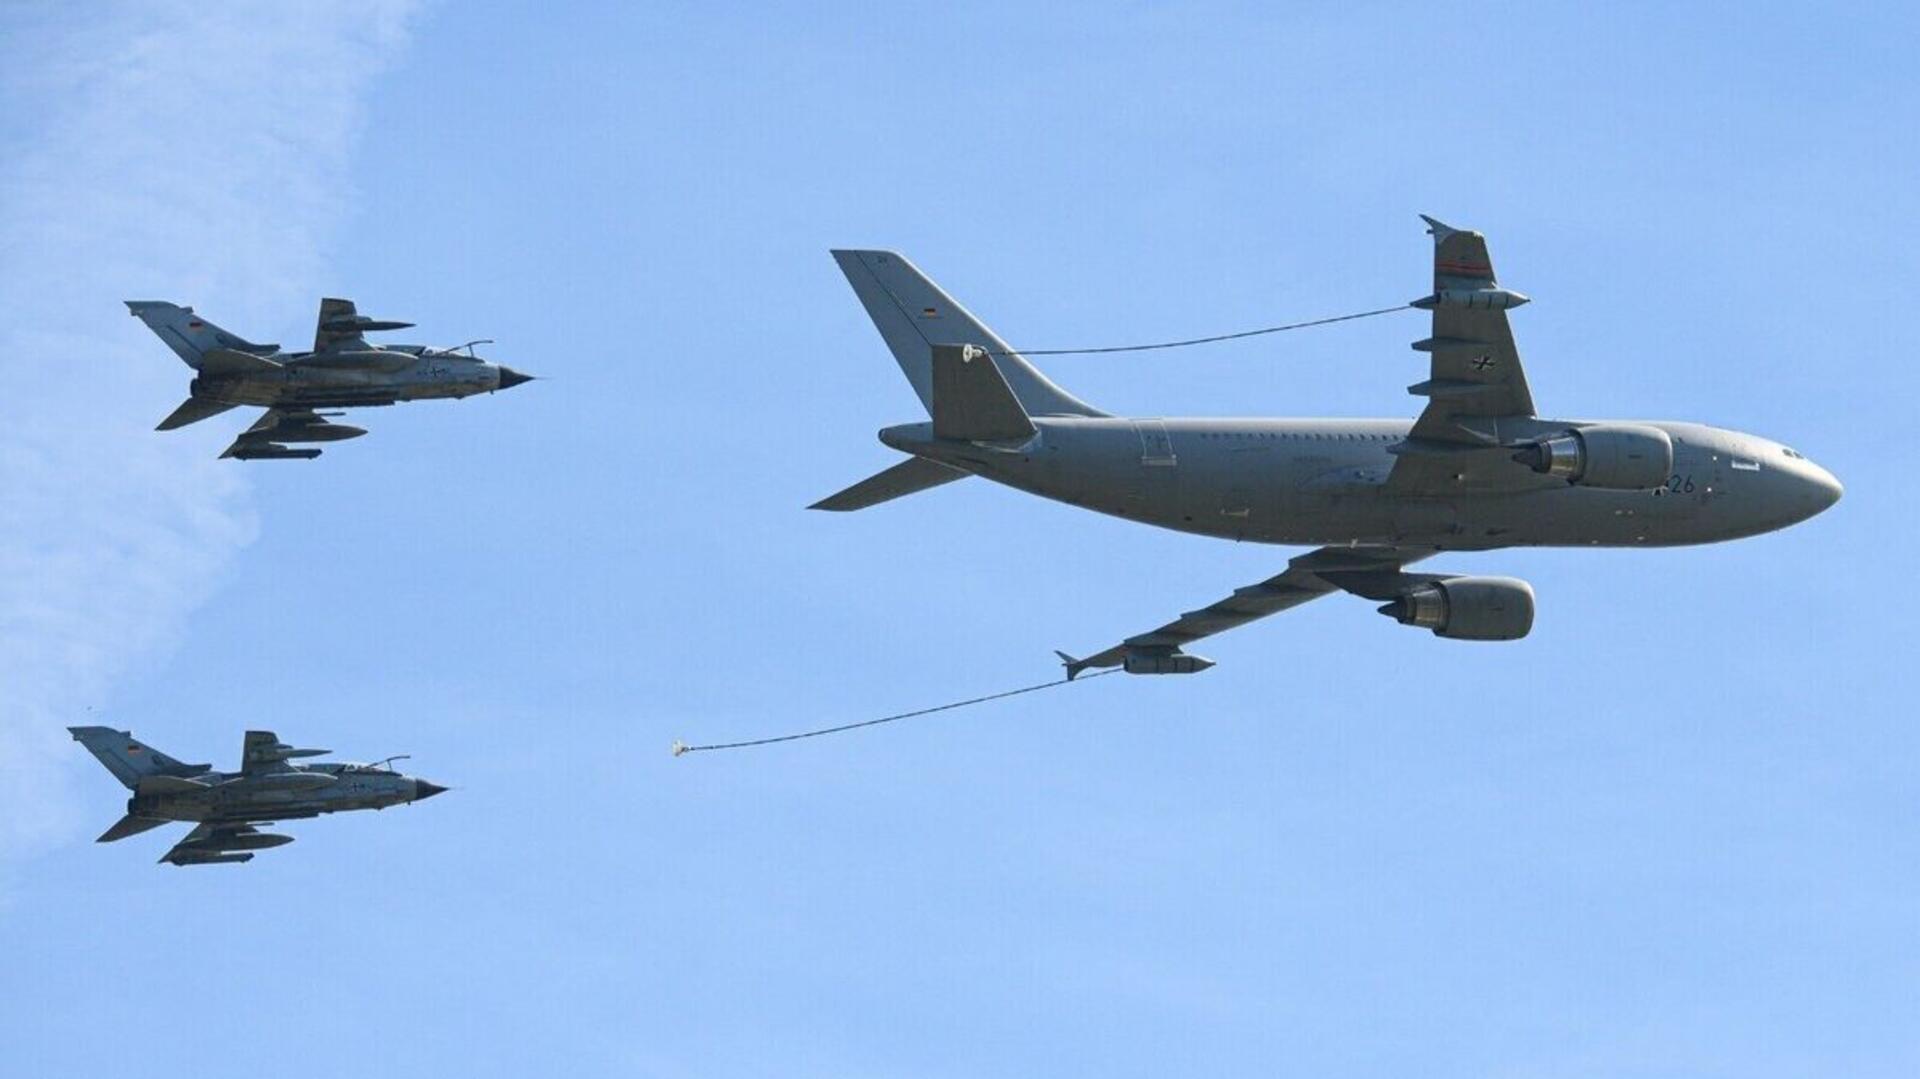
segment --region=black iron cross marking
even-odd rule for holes
[[[1483,355],[1471,360],[1471,364],[1475,370],[1484,372],[1495,365],[1495,361],[1491,356]]]

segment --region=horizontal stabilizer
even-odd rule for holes
[[[968,473],[928,459],[915,457],[887,469],[808,507],[812,509],[840,512],[854,511],[964,478]]]
[[[203,375],[215,376],[228,375],[265,374],[280,371],[283,365],[266,357],[236,350],[223,348],[208,351],[200,359],[200,370]]]
[[[170,822],[162,818],[138,816],[130,814],[124,816],[95,840],[100,843],[113,842],[157,827]]]
[[[987,350],[964,344],[933,346],[931,407],[934,433],[937,438],[976,441],[1026,440],[1035,434],[1034,425]]]
[[[232,404],[203,397],[190,397],[157,425],[156,430],[173,430],[206,419],[224,412],[237,406]]]

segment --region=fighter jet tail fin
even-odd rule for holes
[[[859,510],[964,478],[968,473],[928,459],[913,457],[807,507],[811,509],[839,512]]]
[[[900,254],[888,251],[834,250],[833,255],[874,324],[930,414],[933,410],[934,386],[932,348],[939,345],[973,345],[987,352],[1027,415],[1106,416],[1056,385]]]
[[[202,358],[209,352],[222,349],[258,355],[268,355],[278,351],[278,344],[256,344],[229,332],[195,314],[191,307],[183,307],[166,301],[125,301],[132,315],[140,319],[189,366],[198,369],[202,366]]]
[[[69,727],[74,740],[81,742],[126,788],[136,789],[144,778],[156,776],[186,777],[210,771],[209,764],[186,764],[134,739],[129,731],[120,731],[102,726]]]
[[[124,816],[106,831],[99,836],[96,841],[102,843],[113,842],[151,829],[170,822],[165,819],[128,814]]]

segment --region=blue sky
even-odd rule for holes
[[[1920,1067],[1910,999],[1920,966],[1911,621],[1898,573],[1911,523],[1916,181],[1910,9],[1509,6],[1446,13],[1425,5],[978,8],[390,5],[112,8],[71,26],[59,10],[4,14],[0,258],[15,315],[1,335],[1,569],[0,1072],[331,1075],[362,1063],[429,1074],[732,1075],[1197,1074],[1906,1077]],[[970,481],[853,516],[807,514],[804,505],[891,462],[873,431],[920,417],[917,402],[825,252],[833,245],[900,248],[1014,343],[1043,347],[1197,335],[1384,305],[1421,292],[1428,249],[1416,212],[1487,232],[1503,282],[1535,298],[1514,320],[1537,400],[1549,414],[1693,419],[1780,438],[1835,471],[1849,491],[1836,510],[1790,531],[1725,546],[1664,551],[1515,551],[1444,557],[1435,568],[1524,576],[1541,600],[1533,636],[1498,647],[1439,641],[1338,598],[1220,638],[1199,678],[1115,679],[841,738],[673,760],[666,747],[853,720],[1047,679],[1054,648],[1093,649],[1273,573],[1292,552],[1155,532]],[[170,297],[258,340],[304,341],[319,295],[347,295],[439,344],[492,336],[491,356],[546,379],[494,397],[364,412],[371,434],[308,464],[214,462],[243,416],[157,435],[187,373],[117,302]],[[419,806],[292,825],[298,843],[235,870],[155,867],[172,831],[95,847],[125,795],[61,729],[89,720],[128,728],[180,757],[231,766],[248,726],[364,759],[395,753],[456,792]],[[1053,360],[1051,376],[1118,413],[1411,416],[1421,318],[1408,314],[1200,351]]]

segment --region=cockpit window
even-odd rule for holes
[[[1805,460],[1804,456],[1799,452],[1789,447],[1781,447],[1783,454],[1789,458],[1797,460]]]

